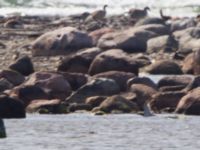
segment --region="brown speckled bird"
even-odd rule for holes
[[[143,10],[139,9],[137,9],[133,8],[128,11],[128,15],[129,14],[131,18],[136,19],[140,19],[146,17],[148,14],[148,10],[150,10],[150,8],[149,7],[145,7]]]
[[[86,20],[87,21],[93,20],[100,21],[101,21],[105,18],[106,14],[106,9],[107,5],[104,5],[103,9],[101,10],[97,10],[91,13]]]

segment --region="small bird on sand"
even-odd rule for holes
[[[86,22],[89,21],[93,20],[97,21],[101,21],[105,18],[106,14],[106,7],[109,5],[104,5],[102,10],[97,10],[93,12],[87,17]]]
[[[151,9],[149,7],[145,7],[143,10],[139,9],[137,9],[133,8],[128,11],[128,15],[129,14],[131,18],[139,20],[137,19],[140,19],[146,17],[148,15],[148,11]]]

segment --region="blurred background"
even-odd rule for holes
[[[95,10],[96,9],[101,9],[104,4],[108,4],[109,5],[108,10],[108,15],[121,14],[127,11],[131,8],[143,8],[148,5],[151,9],[150,15],[154,16],[158,16],[159,14],[159,9],[161,9],[162,8],[166,15],[181,16],[196,16],[200,11],[200,0],[0,0],[0,15],[6,16],[7,15],[14,13],[20,13],[23,15],[59,15],[66,16],[68,15],[81,13],[86,11],[90,12]]]

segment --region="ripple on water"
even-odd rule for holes
[[[36,149],[41,150],[45,149],[52,150],[64,150],[68,149],[79,150],[97,150],[101,149],[106,150],[111,150],[118,149],[116,150],[145,149],[197,149],[200,147],[200,143],[198,140],[200,136],[199,129],[200,117],[189,116],[179,119],[168,118],[163,115],[152,117],[144,117],[130,114],[118,115],[94,116],[90,114],[70,114],[68,115],[28,115],[26,119],[19,120],[15,119],[5,120],[5,122],[7,129],[8,138],[0,140],[0,150],[29,150]]]

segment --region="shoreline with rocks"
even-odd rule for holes
[[[175,18],[169,16],[155,17],[143,17],[138,19],[125,15],[110,16],[100,20],[88,19],[89,13],[86,19],[84,12],[83,14],[64,17],[22,16],[4,17],[0,18],[0,26],[1,30],[0,39],[0,65],[1,69],[0,74],[0,118],[24,118],[27,113],[56,114],[66,114],[81,110],[89,111],[97,115],[113,113],[140,113],[144,111],[145,106],[156,114],[165,112],[170,113],[182,113],[190,115],[200,115],[200,79],[199,75],[200,71],[200,28],[199,17],[193,18]],[[146,73],[152,75],[169,75],[162,78],[156,83],[148,77],[142,77],[138,75],[141,73]]]

